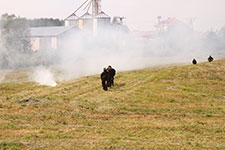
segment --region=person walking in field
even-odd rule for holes
[[[110,78],[110,75],[107,69],[105,68],[104,67],[103,71],[100,76],[102,82],[102,86],[103,90],[107,91],[108,89],[108,82]]]
[[[193,59],[192,62],[192,64],[196,65],[197,64],[197,60],[195,59]]]
[[[107,69],[109,73],[110,77],[108,83],[108,87],[114,86],[114,78],[116,74],[116,70],[109,65]]]
[[[214,58],[210,55],[208,58],[208,62],[210,62],[214,61]]]

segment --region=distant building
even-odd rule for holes
[[[93,30],[93,19],[92,15],[87,12],[79,18],[79,26],[77,26],[81,29],[89,30]]]
[[[175,18],[169,18],[164,20],[160,20],[163,19],[159,16],[158,18],[159,20],[157,25],[154,26],[161,32],[167,31],[169,27],[174,25],[177,24],[178,20]]]
[[[44,50],[54,50],[60,48],[61,44],[62,46],[62,41],[69,33],[78,31],[78,28],[74,26],[70,26],[66,27],[62,26],[57,26],[59,27],[39,27],[31,28],[30,31],[30,40],[32,48],[33,51]]]
[[[101,29],[102,28],[109,26],[111,22],[111,17],[102,11],[97,15],[96,15],[94,19],[96,19],[97,23],[97,27],[98,25]]]
[[[87,0],[73,13],[65,19],[65,25],[68,26],[72,26],[74,25],[80,29],[90,31],[94,33],[94,34],[101,30],[102,29],[109,27],[111,24],[111,17],[104,12],[102,10],[101,4],[101,0]],[[81,16],[79,18],[76,14],[76,12],[84,8],[84,10],[87,9],[85,13]],[[92,5],[92,10],[89,14],[89,9],[91,8]]]
[[[175,18],[170,18],[170,17],[164,20],[161,20],[160,16],[159,19],[157,26],[156,24],[155,27],[159,30],[157,31],[163,32],[167,32],[168,30],[172,30],[176,28],[177,31],[179,29],[184,30],[193,30],[193,25],[191,21],[190,24],[187,24]]]
[[[77,15],[73,14],[71,15],[65,19],[65,25],[66,27],[71,26],[77,26],[78,28],[79,24],[79,17]]]

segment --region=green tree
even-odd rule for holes
[[[27,20],[26,18],[21,18],[17,17],[13,14],[14,15],[3,14],[1,18],[1,24],[2,32],[1,33],[4,44],[7,49],[14,49],[20,52],[25,53],[23,52],[28,52],[31,50],[30,45],[29,39],[30,31]]]
[[[29,38],[30,32],[29,27],[25,18],[16,17],[13,13],[12,15],[7,14],[3,14],[1,17],[0,24],[0,34],[1,38],[0,49],[0,58],[1,56],[0,67],[3,68],[12,68],[20,66],[22,61],[25,58],[23,56],[29,52],[31,52],[31,47],[28,36]]]

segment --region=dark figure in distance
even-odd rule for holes
[[[214,59],[211,55],[208,57],[208,62],[212,62]]]
[[[108,87],[114,86],[114,77],[116,74],[116,70],[114,69],[110,66],[108,66],[107,70],[108,70],[110,77],[108,83]]]
[[[192,62],[195,66],[197,64],[197,60],[195,59],[194,58]]]
[[[106,68],[104,68],[102,73],[101,74],[101,75],[100,78],[101,76],[102,86],[105,91],[109,90],[108,89],[108,83],[110,76],[110,75]]]

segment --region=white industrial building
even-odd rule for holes
[[[96,33],[100,30],[107,27],[111,24],[111,17],[102,11],[101,2],[101,0],[86,0],[78,9],[65,19],[65,25],[68,26],[72,26],[74,25],[80,29],[85,30],[92,31],[90,32]],[[76,14],[77,12],[81,10],[82,8],[85,12],[79,18]],[[91,14],[90,11],[91,5],[92,7]]]
[[[70,26],[66,27],[62,26],[59,26],[55,27],[41,27],[31,28],[30,31],[30,40],[32,48],[33,51],[44,50],[52,50],[60,48],[60,45],[63,43],[60,43],[69,33],[78,31],[78,29],[74,26]]]

